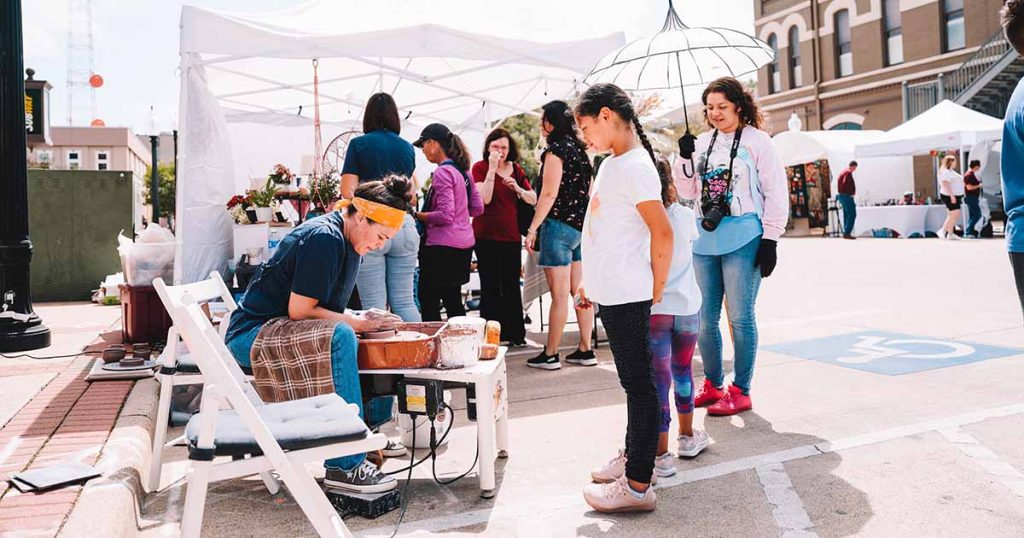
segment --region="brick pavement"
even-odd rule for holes
[[[7,366],[0,371],[5,377],[62,371],[0,429],[0,502],[0,535],[21,534],[36,536],[55,536],[77,499],[82,487],[70,487],[40,494],[22,494],[5,482],[7,476],[28,469],[68,461],[95,464],[117,418],[119,412],[134,382],[130,381],[112,381],[90,384],[84,379],[95,357],[81,357],[58,365],[50,364]]]

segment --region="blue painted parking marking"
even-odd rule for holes
[[[765,350],[801,358],[884,375],[896,376],[1024,354],[1024,350],[925,337],[876,331],[864,331],[810,340],[763,346]]]

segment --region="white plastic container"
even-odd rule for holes
[[[438,363],[438,367],[444,369],[462,368],[476,364],[479,359],[481,347],[484,341],[485,335],[486,319],[462,316],[449,319],[447,327],[441,336]]]
[[[412,446],[413,416],[398,413],[396,430],[399,432],[402,445],[419,449],[430,449],[430,422],[428,418],[421,416],[415,417],[416,429],[416,446]],[[439,442],[453,420],[453,414],[447,409],[442,409],[435,419],[436,438]],[[445,403],[450,404],[453,395],[448,391],[444,391],[443,396]],[[437,446],[447,445],[447,438]]]

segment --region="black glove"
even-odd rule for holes
[[[678,139],[679,152],[681,157],[685,159],[691,159],[695,151],[695,145],[696,137],[689,132],[688,132]]]
[[[761,239],[760,243],[754,263],[754,267],[760,267],[762,277],[769,277],[773,272],[777,263],[777,254],[776,250],[777,242],[774,240]]]

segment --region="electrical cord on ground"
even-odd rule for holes
[[[433,447],[430,455],[432,462],[431,468],[433,478],[438,484],[446,486],[454,483],[469,475],[476,466],[479,456],[479,441],[478,439],[474,460],[470,467],[466,472],[451,480],[443,481],[437,477],[436,470],[436,451]],[[454,424],[454,412],[450,406],[445,402],[443,405],[453,416],[452,424]],[[432,441],[435,434],[435,427],[433,423],[431,423],[431,433]],[[452,428],[449,425],[449,430]],[[447,437],[447,431],[445,435]],[[443,442],[444,437],[442,437]]]
[[[448,404],[442,404],[452,415],[452,420],[441,438],[437,443],[433,443],[429,453],[420,460],[416,462],[414,457],[415,443],[413,439],[413,447],[409,448],[411,456],[410,459],[412,465],[384,474],[391,475],[400,474],[425,462],[436,452],[436,447],[444,443],[454,426],[454,412]],[[413,431],[415,434],[416,426],[416,421],[414,416],[413,421]]]
[[[411,482],[413,468],[416,465],[410,465],[408,469],[408,474],[405,486],[402,492],[402,507],[396,527],[391,536],[391,538],[395,537],[404,519],[409,501],[409,497],[408,493]],[[415,447],[416,429],[414,426],[412,433],[412,441],[413,447]]]

